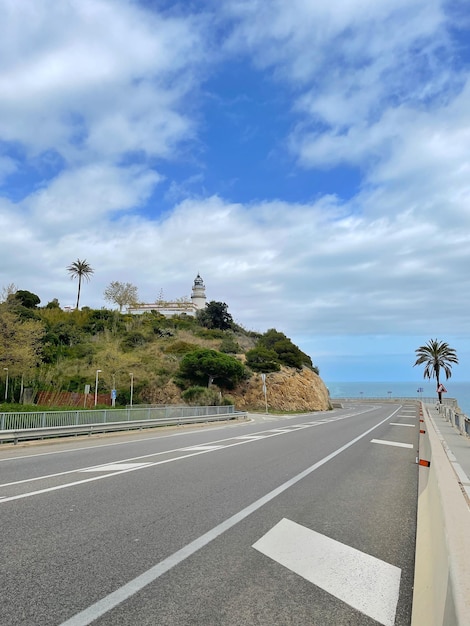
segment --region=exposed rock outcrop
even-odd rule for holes
[[[266,384],[268,409],[279,411],[321,411],[331,409],[328,391],[324,383],[320,377],[308,368],[300,370],[283,367],[280,372],[266,374]],[[254,374],[250,379],[230,392],[230,396],[234,401],[236,408],[242,410],[265,410],[265,402],[262,379],[260,374]]]

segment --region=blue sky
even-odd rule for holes
[[[237,323],[261,332],[274,327],[290,336],[317,364],[324,380],[420,380],[422,373],[413,366],[415,348],[434,337],[447,341],[457,350],[462,364],[454,368],[453,380],[470,380],[470,14],[464,0],[290,0],[237,0],[190,2],[111,0],[37,0],[33,3],[0,0],[0,212],[1,240],[0,289],[12,285],[38,293],[43,305],[57,297],[63,306],[74,304],[76,288],[64,269],[77,258],[88,260],[96,272],[82,291],[82,305],[106,307],[102,292],[112,280],[134,283],[143,302],[153,302],[162,289],[166,299],[189,296],[194,276],[200,271],[210,300],[225,301]]]

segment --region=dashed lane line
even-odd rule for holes
[[[372,439],[371,442],[372,443],[380,444],[384,445],[400,447],[406,448],[413,449],[413,444],[383,440],[376,439]]]

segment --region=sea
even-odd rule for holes
[[[424,399],[431,398],[437,400],[436,386],[435,381],[409,382],[332,382],[324,381],[328,388],[332,399],[339,398],[401,398],[405,397],[409,398]],[[448,392],[442,397],[456,399],[459,407],[464,414],[470,417],[470,382],[453,382],[449,379],[443,383]]]

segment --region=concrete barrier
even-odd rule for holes
[[[434,424],[425,407],[422,404],[422,418],[419,448],[419,482],[417,535],[415,569],[415,582],[412,613],[412,626],[468,626],[470,622],[470,510],[466,499]],[[421,461],[428,461],[430,465],[421,464]]]

